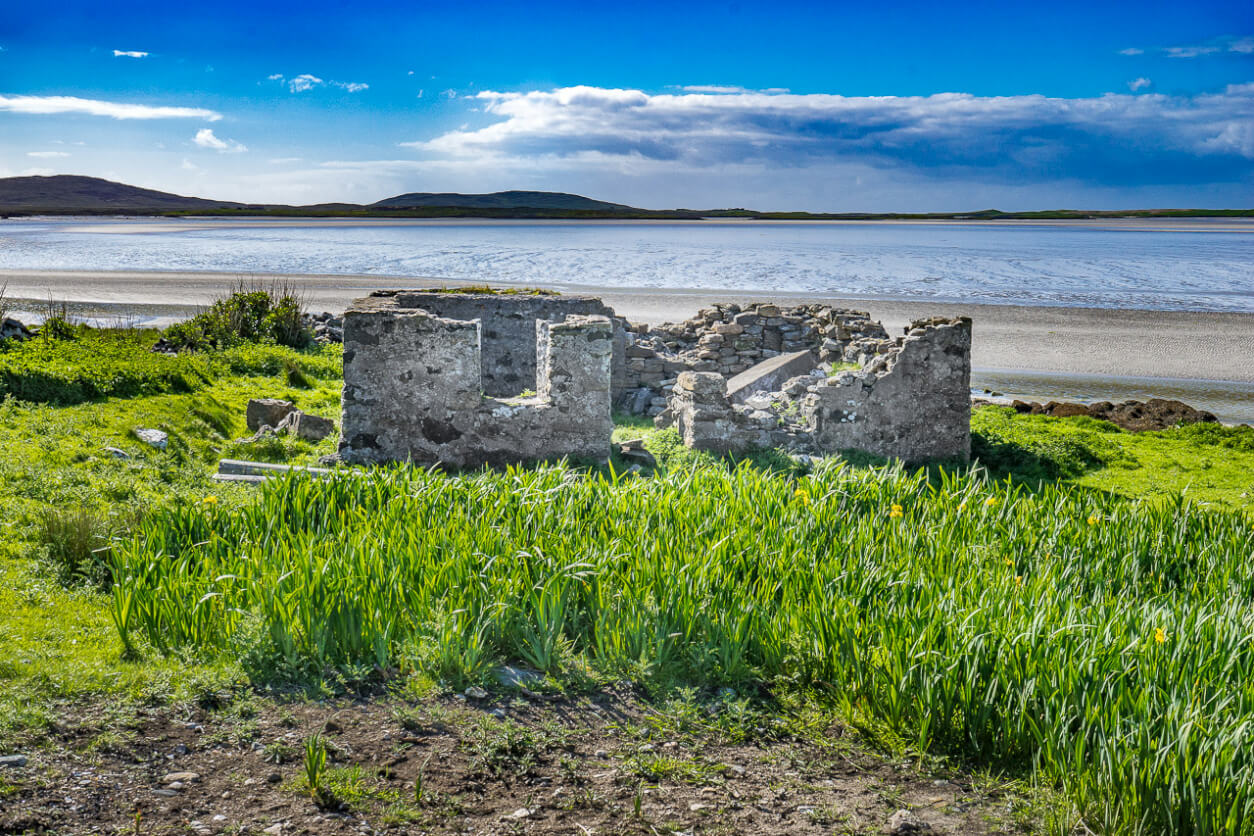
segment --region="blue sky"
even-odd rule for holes
[[[192,195],[273,202],[371,201],[405,191],[563,190],[652,208],[733,206],[868,211],[1254,205],[1254,3],[748,3],[516,3],[440,4],[228,2],[190,6],[161,2],[9,4],[0,12],[0,175],[84,173]]]

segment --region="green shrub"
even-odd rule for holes
[[[175,350],[197,351],[226,348],[248,342],[270,343],[295,348],[304,348],[312,343],[312,333],[304,326],[301,302],[291,288],[278,286],[267,289],[249,288],[241,284],[229,295],[214,302],[210,309],[185,322],[175,324],[165,331],[164,336],[167,344]]]

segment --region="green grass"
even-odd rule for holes
[[[679,684],[810,693],[915,745],[1035,775],[1063,787],[1093,828],[1154,832],[1241,832],[1254,828],[1254,644],[1254,566],[1250,560],[1254,521],[1237,511],[1204,511],[1184,502],[1147,504],[1052,486],[1033,491],[968,475],[939,478],[831,463],[796,481],[751,467],[698,466],[651,479],[575,478],[561,467],[450,478],[424,470],[397,469],[321,482],[295,477],[267,484],[255,503],[229,512],[197,505],[151,515],[139,539],[118,548],[114,617],[129,643],[208,660],[244,658],[258,677],[337,669],[352,678],[378,668],[414,669],[441,652],[455,658],[469,646],[488,660],[525,660],[554,644],[567,646],[567,665],[638,678],[661,690]]]
[[[1042,416],[1017,415],[1009,408],[987,407],[975,411],[972,422],[973,454],[995,474],[1009,476],[1029,484],[1062,479],[1079,485],[1130,497],[1168,499],[1185,494],[1198,503],[1220,505],[1254,511],[1254,428],[1199,424],[1150,433],[1128,433],[1109,423],[1085,417],[1058,419]]]
[[[1034,779],[1045,796],[1061,793],[1097,832],[1254,833],[1254,649],[1254,504],[1254,430],[1200,425],[1138,436],[1087,418],[1057,419],[983,408],[972,419],[976,454],[991,473],[900,472],[854,454],[809,467],[771,450],[730,462],[682,448],[675,433],[620,417],[614,440],[643,437],[662,468],[654,477],[552,467],[450,476],[398,467],[321,483],[293,476],[259,490],[211,482],[209,475],[222,456],[309,463],[335,446],[286,440],[241,446],[248,397],[283,397],[316,414],[338,417],[339,350],[300,351],[259,345],[171,358],[140,351],[152,334],[80,332],[72,338],[0,352],[0,367],[23,379],[96,395],[0,403],[0,734],[0,746],[36,742],[45,729],[105,694],[118,703],[190,700],[251,685],[290,682],[326,689],[400,669],[411,683],[482,683],[502,660],[542,669],[556,686],[576,689],[609,678],[640,681],[668,705],[731,688],[720,713],[684,713],[684,724],[716,724],[749,737],[772,733],[797,706],[843,717],[897,749],[943,753],[976,768]],[[521,769],[538,743],[487,723],[475,749],[486,771]],[[327,780],[341,802],[357,795],[361,778],[328,766]],[[171,446],[159,452],[134,439],[137,426],[165,429]],[[644,772],[680,768],[652,757]]]
[[[156,331],[96,331],[81,328],[74,339],[45,339],[41,337],[23,342],[0,341],[0,398],[8,396],[22,401],[66,405],[113,397],[194,392],[225,376],[274,375],[290,367],[316,379],[340,374],[338,349],[322,349],[311,354],[275,345],[245,344],[219,352],[171,356],[149,351],[159,336]]]

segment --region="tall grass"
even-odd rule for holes
[[[556,671],[577,658],[599,669],[657,683],[785,689],[829,700],[849,717],[871,719],[916,745],[1034,774],[1066,790],[1092,830],[1146,833],[1250,833],[1254,824],[1254,522],[1241,513],[1198,510],[1186,503],[1146,505],[1050,486],[1034,492],[980,478],[852,469],[832,462],[799,479],[743,468],[695,467],[654,479],[583,476],[560,467],[459,477],[402,468],[317,481],[296,476],[267,484],[256,502],[231,512],[209,505],[153,513],[134,542],[115,546],[114,618],[127,646],[148,642],[163,652],[250,657],[283,670],[364,672],[374,667],[419,666],[452,680],[480,677],[495,660],[520,660]]]

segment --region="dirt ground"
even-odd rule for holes
[[[575,698],[481,693],[407,701],[392,697],[334,701],[278,700],[250,695],[229,697],[214,705],[148,707],[111,705],[79,706],[41,743],[18,756],[26,762],[0,768],[0,833],[255,834],[397,833],[466,834],[836,834],[909,833],[972,834],[1025,832],[1024,816],[1013,794],[951,774],[927,774],[916,762],[897,762],[866,752],[842,726],[787,733],[741,724],[720,726],[707,708],[659,711],[627,689]],[[306,741],[316,735],[328,754],[314,794],[305,776]]]

